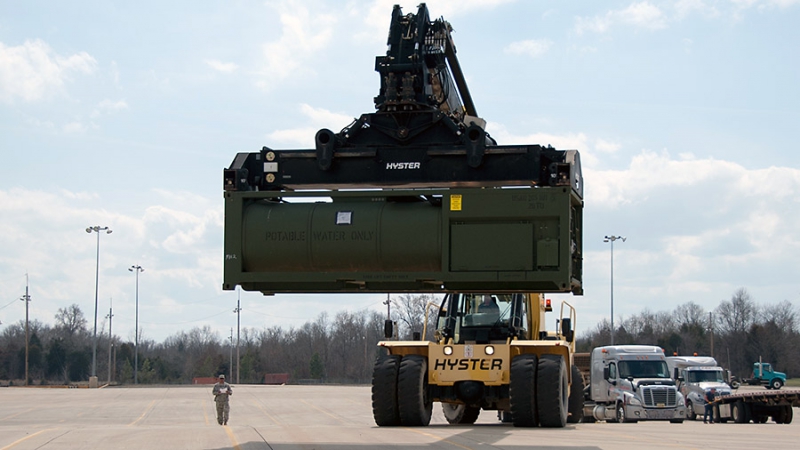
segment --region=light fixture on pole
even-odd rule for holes
[[[132,265],[128,270],[135,273],[135,340],[134,363],[134,384],[138,384],[138,315],[138,285],[139,273],[145,271],[142,267],[138,265]]]
[[[611,279],[610,292],[611,318],[611,340],[610,345],[614,345],[614,336],[615,332],[614,325],[614,300],[613,293],[614,295],[613,281],[614,277],[613,258],[613,247],[616,240],[626,241],[626,238],[622,236],[605,236],[603,241],[607,243],[610,242],[611,258],[610,281]]]
[[[97,232],[96,261],[96,278],[94,312],[93,350],[92,361],[92,369],[91,376],[96,379],[96,373],[97,363],[96,359],[97,353],[97,325],[98,303],[99,277],[99,257],[100,237],[101,231],[105,231],[107,235],[112,233],[112,231],[109,227],[92,226],[85,229],[87,233]]]

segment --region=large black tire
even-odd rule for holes
[[[784,406],[785,410],[784,419],[784,424],[789,424],[792,422],[793,418],[793,409],[792,405],[786,405]]]
[[[401,425],[406,426],[425,426],[429,425],[432,413],[432,403],[428,395],[427,362],[424,357],[417,355],[407,355],[401,361],[398,376],[398,406]]]
[[[617,403],[615,410],[615,422],[620,423],[637,423],[637,420],[633,419],[626,418],[625,414],[624,405],[621,403]]]
[[[577,366],[573,365],[571,370],[572,374],[572,383],[570,387],[569,400],[569,415],[567,419],[567,423],[580,423],[584,416],[584,411],[583,407],[584,399],[584,385],[581,373]]]
[[[736,401],[731,407],[731,414],[733,419],[735,423],[746,423],[750,422],[750,413],[748,405],[741,401]]]
[[[469,406],[462,404],[442,403],[442,411],[449,424],[474,424],[478,417],[481,411],[480,407]]]
[[[686,418],[691,421],[695,421],[697,419],[697,415],[694,410],[694,406],[690,400],[687,400],[686,405],[687,415],[686,413]]]
[[[542,427],[564,427],[567,423],[569,399],[569,385],[566,364],[562,356],[546,354],[540,357],[538,365],[536,396],[539,421]]]
[[[779,378],[775,378],[770,381],[770,388],[778,390],[779,388],[780,390],[783,385],[783,381]]]
[[[397,355],[383,355],[378,358],[375,364],[373,372],[372,385],[372,403],[373,415],[375,422],[378,426],[395,426],[400,425],[400,420],[397,396],[397,385],[398,375],[401,357]]]
[[[510,408],[513,424],[517,427],[535,427],[539,425],[537,414],[536,389],[536,378],[538,366],[538,360],[536,355],[527,354],[517,356],[513,359],[511,364],[509,393],[510,397]]]

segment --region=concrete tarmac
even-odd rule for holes
[[[797,449],[800,441],[800,409],[795,407],[793,424],[704,424],[700,421],[675,424],[656,422],[640,422],[636,424],[569,424],[564,429],[518,428],[498,422],[494,412],[484,410],[474,426],[453,426],[446,423],[439,404],[435,404],[431,425],[427,427],[377,427],[372,419],[370,387],[366,386],[280,386],[234,385],[229,426],[217,425],[210,386],[114,387],[99,389],[0,388],[0,449],[188,449],[285,450],[450,449],[454,450],[571,448],[576,449],[764,449]]]

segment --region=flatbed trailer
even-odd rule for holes
[[[778,424],[788,424],[792,422],[793,416],[793,407],[800,407],[800,390],[783,390],[781,391],[754,391],[740,392],[721,396],[715,401],[714,416],[715,422],[726,422],[730,420],[736,423],[766,423],[770,417]]]

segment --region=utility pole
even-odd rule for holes
[[[228,376],[231,380],[232,382],[233,378],[233,328],[231,327],[229,342],[230,342],[229,349],[230,357],[229,372]]]
[[[113,299],[110,299],[110,303],[109,314],[105,317],[109,319],[109,339],[108,362],[108,383],[110,386],[112,379],[112,354],[113,342],[112,333],[113,303]]]
[[[26,314],[25,319],[25,386],[28,386],[29,374],[29,304],[30,300],[29,289],[29,280],[27,272],[26,274],[26,285],[25,294],[20,300],[25,302],[25,310]]]
[[[714,356],[714,329],[713,325],[712,312],[709,312],[709,317],[710,339],[710,354],[713,358]]]
[[[237,306],[234,311],[237,315],[237,328],[236,351],[236,360],[237,358],[236,367],[237,375],[236,379],[236,383],[240,385],[240,356],[239,352],[240,338],[240,314],[241,310],[240,305],[240,291],[241,290],[237,289]]]

